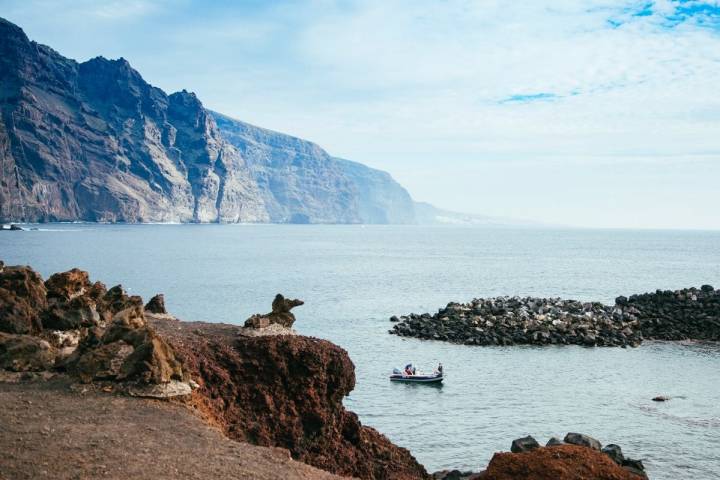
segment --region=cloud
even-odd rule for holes
[[[117,1],[43,2],[0,0],[2,10],[39,40],[81,60],[99,54],[127,57],[148,80],[167,90],[191,89],[211,108],[257,124],[317,141],[331,153],[389,170],[418,197],[456,208],[467,202],[479,213],[504,215],[529,204],[521,192],[503,196],[503,190],[493,189],[494,198],[476,185],[486,181],[502,186],[509,175],[543,179],[549,164],[562,186],[586,181],[580,168],[630,170],[636,175],[651,168],[697,171],[720,165],[720,24],[719,1],[556,0],[552,2],[505,2],[498,0],[401,0],[390,2],[375,0],[256,2],[131,2],[126,10]],[[551,222],[568,223],[555,193],[546,191],[529,202],[544,209]],[[614,194],[630,196],[631,180],[613,180],[608,188]],[[681,204],[687,200],[657,193],[653,201]],[[706,204],[720,203],[720,193],[705,193]],[[451,185],[462,177],[464,188],[436,188],[436,184]],[[708,179],[707,171],[695,179],[701,184]]]

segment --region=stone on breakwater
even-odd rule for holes
[[[511,452],[516,453],[529,451],[540,447],[539,443],[531,436],[527,436],[525,437],[519,438],[512,441],[511,446]]]
[[[565,436],[564,441],[565,443],[588,447],[597,450],[601,450],[602,446],[600,442],[596,439],[587,435],[576,433],[570,432]]]

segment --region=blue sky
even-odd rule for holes
[[[184,88],[196,92],[206,106],[246,121],[315,141],[333,154],[390,171],[418,199],[457,211],[532,219],[551,223],[606,227],[720,229],[720,1],[663,1],[557,0],[550,2],[452,1],[340,1],[280,2],[100,0],[52,1],[0,0],[0,15],[22,26],[30,37],[80,61],[99,55],[127,58],[147,80],[169,92]]]

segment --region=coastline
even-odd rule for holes
[[[248,466],[259,455],[278,459],[278,467],[293,473],[286,478],[327,478],[313,470],[302,469],[280,454],[243,447],[247,442],[261,447],[285,449],[292,458],[331,473],[367,479],[429,479],[429,475],[406,449],[396,446],[376,430],[362,425],[357,416],[343,407],[342,400],[354,387],[354,366],[346,351],[327,341],[294,334],[238,335],[244,328],[227,324],[180,321],[165,312],[162,297],[156,296],[143,308],[141,298],[127,296],[120,285],[107,290],[100,282],[91,283],[86,272],[74,270],[54,275],[44,282],[31,268],[0,265],[0,290],[3,294],[3,330],[13,332],[0,334],[0,360],[6,370],[0,383],[0,391],[14,399],[33,398],[37,389],[53,392],[41,397],[69,405],[63,416],[76,431],[86,431],[98,423],[97,415],[109,415],[101,420],[119,422],[128,411],[113,407],[136,397],[133,411],[140,414],[151,402],[164,401],[181,407],[223,433],[225,437],[239,443],[241,465]],[[603,457],[573,456],[571,448],[564,462],[600,462],[610,469],[607,478],[637,478]],[[22,469],[34,457],[40,466],[47,465],[47,451],[13,450],[10,467]],[[69,458],[66,467],[74,471],[108,471],[97,455],[83,462]],[[469,473],[462,478],[502,479],[511,464],[495,473]],[[260,460],[249,478],[271,478]],[[5,421],[11,424],[29,424],[15,409]],[[108,403],[93,395],[121,396],[125,400]],[[30,435],[54,435],[53,426],[45,426]],[[121,447],[129,436],[120,432],[113,443]],[[101,413],[92,415],[93,400],[105,406]],[[83,450],[83,439],[69,435],[69,441]],[[522,461],[545,455],[540,448]],[[445,471],[434,478],[459,478]],[[46,415],[40,403],[33,414]],[[223,464],[232,471],[232,462]],[[520,451],[509,455],[527,455]]]

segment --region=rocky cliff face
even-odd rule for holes
[[[109,60],[99,57],[81,64],[63,57],[48,47],[29,41],[19,27],[0,19],[1,76],[0,81],[0,152],[2,179],[0,186],[0,218],[37,221],[72,220],[139,222],[149,221],[207,222],[220,221],[266,221],[268,217],[254,182],[237,150],[222,139],[212,118],[193,94],[184,91],[168,96],[161,90],[150,85],[123,59]]]
[[[291,136],[261,128],[212,112],[222,135],[240,151],[257,183],[272,222],[316,223],[415,223],[415,208],[409,193],[387,173],[358,163],[332,157],[316,144]]]
[[[332,157],[315,144],[252,126],[207,111],[194,94],[183,91],[169,95],[144,81],[125,59],[111,60],[99,57],[80,64],[62,56],[50,48],[30,41],[20,28],[0,18],[0,221],[54,221],[75,220],[121,222],[246,222],[337,223],[413,223],[415,210],[408,193],[386,173]]]

